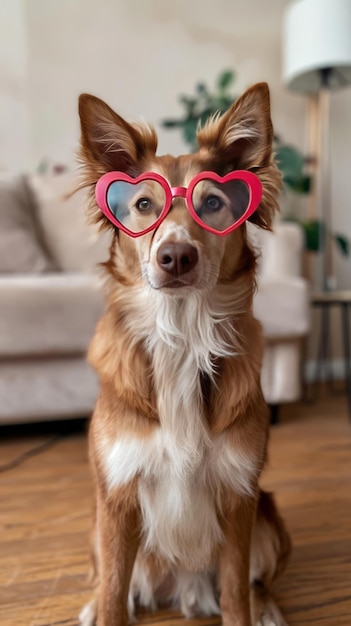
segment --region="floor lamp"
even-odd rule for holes
[[[283,82],[291,90],[309,95],[309,131],[311,156],[315,156],[317,165],[316,197],[317,215],[321,225],[319,236],[321,256],[321,285],[324,292],[336,288],[334,272],[331,239],[329,235],[331,228],[331,205],[329,147],[330,97],[331,91],[351,85],[351,0],[296,0],[286,7],[283,36]]]

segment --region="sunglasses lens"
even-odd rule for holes
[[[124,181],[115,181],[110,184],[107,193],[107,204],[111,212],[118,222],[135,234],[140,233],[154,224],[158,219],[164,208],[166,200],[166,195],[164,189],[157,181],[149,180],[145,180],[137,183],[131,183]]]
[[[244,216],[249,206],[250,198],[250,189],[244,181],[236,179],[225,182],[218,182],[212,179],[208,179],[204,178],[195,185],[192,195],[192,203],[195,211],[202,222],[208,226],[220,232],[224,231],[234,225],[238,220]]]

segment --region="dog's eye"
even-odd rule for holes
[[[136,208],[140,211],[146,211],[152,208],[152,204],[150,200],[149,199],[145,197],[138,200],[136,204]]]
[[[204,208],[213,212],[220,210],[223,206],[223,202],[222,199],[217,196],[213,195],[212,196],[208,196],[205,200],[204,204]]]

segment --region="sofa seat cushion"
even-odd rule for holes
[[[71,418],[83,416],[90,416],[95,403],[98,391],[98,376],[82,357],[71,357],[55,359],[49,357],[33,358],[29,358],[0,361],[0,424],[21,423],[62,418]]]
[[[254,299],[254,315],[261,322],[265,339],[271,340],[300,337],[305,336],[309,329],[309,295],[307,283],[304,279],[296,277],[272,278],[268,278],[261,276],[258,282],[258,289]]]
[[[0,275],[0,299],[1,305],[0,328],[0,358],[8,357],[38,355],[51,355],[84,354],[93,334],[96,322],[103,309],[103,301],[100,291],[100,281],[98,276],[86,274],[61,274],[57,273],[38,276],[18,275]]]

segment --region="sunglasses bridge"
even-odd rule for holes
[[[170,187],[171,194],[173,199],[177,197],[186,198],[187,187]]]

